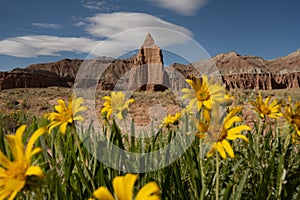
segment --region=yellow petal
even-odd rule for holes
[[[3,151],[0,151],[0,165],[7,169],[9,169],[11,163],[9,159],[1,152]]]
[[[123,120],[122,112],[118,112],[117,114],[117,118],[120,120]]]
[[[8,179],[7,183],[6,181],[5,189],[7,190],[19,192],[25,185],[25,180],[21,181],[16,179]]]
[[[279,105],[277,100],[275,100],[267,107],[270,109],[271,109],[277,106],[280,107],[280,105]]]
[[[212,104],[210,99],[208,100],[203,102],[204,105],[207,109],[211,110],[212,108]]]
[[[27,176],[36,176],[40,177],[43,176],[43,173],[40,167],[38,166],[30,166],[27,170],[25,174]]]
[[[231,146],[227,140],[224,140],[221,142],[225,150],[231,158],[234,158],[234,154],[233,150]]]
[[[227,133],[228,135],[232,135],[237,134],[245,130],[247,130],[251,131],[251,128],[249,126],[245,125],[239,125],[239,126],[229,129]]]
[[[54,106],[55,110],[59,113],[61,113],[65,112],[65,111],[61,105],[58,105]]]
[[[32,156],[42,151],[42,149],[38,147],[36,148],[34,148],[31,152],[31,156]]]
[[[120,200],[132,200],[133,194],[133,190],[134,184],[137,178],[137,176],[132,174],[127,174],[124,176],[118,176],[114,178],[113,182],[113,186],[115,193]]]
[[[93,196],[99,200],[114,200],[113,196],[107,188],[102,186],[103,187],[100,187],[96,190],[93,192]]]
[[[126,194],[124,198],[124,200],[132,200],[133,194],[133,190],[135,182],[137,178],[137,175],[131,174],[126,174],[124,179],[124,183],[122,183],[126,186],[125,187],[123,186],[126,192]]]
[[[8,190],[2,190],[4,191],[0,190],[1,191],[0,194],[0,199],[2,200],[7,199],[8,196],[9,198],[10,194],[13,199],[15,197],[17,193],[15,191],[15,194],[11,194],[12,192]]]
[[[21,141],[22,141],[23,135],[27,126],[25,125],[23,125],[19,127],[16,132],[16,137]]]
[[[138,192],[135,200],[150,200],[160,199],[159,194],[160,196],[160,189],[156,182],[150,182],[140,189],[139,192]]]
[[[24,146],[21,139],[20,141],[19,138],[15,135],[6,135],[6,136],[8,143],[13,155],[14,161],[22,161],[24,158]]]
[[[186,81],[190,86],[194,85],[194,84],[193,80],[189,79],[186,79]]]
[[[111,101],[111,97],[109,96],[105,96],[101,99],[107,101],[111,102],[109,101]]]
[[[238,138],[241,138],[242,139],[246,142],[248,142],[248,138],[244,135],[240,134],[235,134],[237,135],[228,135],[226,138],[229,140],[234,140]]]
[[[204,115],[204,119],[209,123],[210,123],[210,119],[211,119],[209,110],[208,109],[204,109],[203,111]]]
[[[225,129],[229,129],[235,122],[241,122],[242,120],[242,118],[238,116],[235,116],[231,118],[226,121],[225,120],[224,127]]]
[[[54,122],[52,122],[46,127],[49,129],[49,133],[51,133],[52,129],[56,127],[57,126],[58,126],[64,122],[59,121],[59,122],[52,121]]]
[[[60,128],[60,132],[63,134],[67,133],[66,132],[67,127],[68,123],[69,122],[65,122],[61,124]]]
[[[118,198],[118,199],[125,200],[125,194],[123,180],[124,182],[124,176],[118,176],[113,179],[113,184],[114,192]],[[132,194],[132,191],[131,192]]]
[[[267,107],[269,102],[269,101],[271,97],[269,96],[268,96],[265,101],[264,103]]]
[[[25,156],[28,161],[30,161],[30,158],[32,154],[32,149],[34,144],[39,137],[46,132],[46,129],[44,128],[38,128],[40,129],[36,130],[30,138],[28,143],[27,146],[25,153]]]
[[[219,142],[216,143],[216,148],[217,150],[220,154],[223,159],[226,159],[227,158],[226,153],[221,143]]]
[[[192,90],[188,88],[184,88],[180,91],[183,93],[193,93],[193,90]]]
[[[72,119],[75,121],[84,121],[84,118],[81,116],[77,116]]]
[[[210,157],[214,154],[215,150],[216,143],[215,142],[211,149],[207,154],[207,155],[205,156]]]

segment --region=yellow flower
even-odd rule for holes
[[[133,103],[134,101],[134,99],[129,99],[125,101],[125,95],[124,93],[119,91],[120,92],[111,92],[111,96],[106,96],[101,99],[105,100],[105,101],[101,110],[101,114],[105,116],[106,120],[107,119],[109,118],[111,114],[116,113],[118,119],[122,120],[123,118],[123,112],[127,109],[129,108],[129,103]]]
[[[292,105],[291,98],[289,95],[288,100],[288,102],[285,107],[282,113],[285,119],[293,126],[295,130],[299,137],[300,135],[300,102],[296,102],[294,105],[294,108]]]
[[[189,105],[192,106],[197,103],[197,107],[198,111],[203,107],[204,107],[209,110],[213,109],[212,108],[212,105],[216,102],[220,102],[224,101],[225,91],[224,87],[217,83],[213,83],[212,79],[209,83],[208,78],[205,74],[202,77],[202,81],[198,78],[193,78],[193,80],[189,79],[186,79],[186,81],[192,88],[193,89],[184,88],[183,87],[182,92],[187,94],[182,96],[183,99],[188,98],[186,99],[190,99],[190,101]]]
[[[212,147],[210,151],[209,151],[207,155],[208,157],[214,154],[215,150],[217,150],[220,154],[223,159],[227,159],[226,152],[232,158],[234,158],[234,153],[232,148],[230,144],[227,140],[234,140],[238,138],[240,138],[247,142],[249,142],[248,141],[247,137],[240,133],[245,130],[251,130],[251,128],[250,127],[246,125],[242,125],[234,126],[236,122],[241,122],[242,118],[236,115],[241,109],[239,108],[233,108],[228,114],[225,118],[221,127],[217,125],[213,125],[213,130],[211,134],[211,138],[213,141]],[[221,129],[221,133],[217,134],[215,133],[220,131]]]
[[[66,106],[65,102],[61,99],[57,101],[58,103],[59,104],[55,106],[55,110],[58,112],[53,112],[45,115],[49,121],[51,121],[47,128],[49,128],[49,132],[50,134],[51,130],[57,126],[60,126],[60,133],[65,134],[67,126],[70,122],[70,124],[74,122],[75,121],[82,121],[85,119],[81,116],[75,116],[81,111],[83,111],[87,109],[86,107],[80,105],[84,102],[83,98],[76,98],[74,94],[69,100],[68,102],[68,106]]]
[[[229,105],[231,104],[236,100],[235,96],[231,95],[227,92],[226,93],[224,97],[224,100],[228,106]]]
[[[167,117],[166,116],[163,120],[162,126],[169,127],[171,127],[173,125],[178,125],[181,117],[181,113],[177,113],[173,116],[170,115],[170,113]]]
[[[27,125],[21,125],[17,130],[15,135],[7,135],[6,137],[13,156],[13,161],[10,161],[0,150],[0,195],[0,199],[14,199],[18,192],[22,190],[26,184],[27,177],[34,176],[41,177],[43,174],[41,168],[38,166],[31,166],[31,157],[37,153],[41,151],[41,148],[32,148],[35,142],[46,130],[45,128],[41,128],[35,131],[30,138],[24,151],[24,146],[22,140],[23,135]]]
[[[256,98],[256,102],[252,101],[250,102],[253,106],[255,110],[259,115],[262,118],[268,117],[278,119],[282,114],[280,111],[281,106],[276,99],[273,102],[269,103],[271,97],[269,96],[267,97],[265,101],[263,101],[261,94],[260,92],[259,94]]]
[[[118,200],[132,200],[133,198],[133,191],[134,185],[137,179],[137,175],[129,174],[124,175],[126,176],[118,176],[114,178],[113,182],[113,186],[115,194]],[[154,182],[150,182],[140,189],[134,199],[137,200],[160,200],[160,189],[158,185]],[[94,191],[93,195],[96,199],[101,200],[114,200],[113,194],[111,194],[109,190],[105,187],[101,186],[103,187],[101,187]]]
[[[207,138],[205,137],[208,136],[204,133],[207,133],[209,127],[209,123],[202,122],[198,120],[195,120],[194,122],[196,125],[198,132],[197,131],[196,136],[201,139]]]

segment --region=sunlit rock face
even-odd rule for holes
[[[148,34],[143,44],[139,50],[138,54],[135,58],[132,66],[130,70],[129,81],[128,86],[128,90],[141,91],[162,91],[166,90],[169,85],[169,81],[168,74],[164,71],[163,57],[161,49],[154,43],[152,36]]]

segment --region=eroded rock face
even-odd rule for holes
[[[148,34],[142,46],[139,50],[138,54],[133,61],[133,64],[130,70],[129,80],[128,85],[128,90],[139,91],[162,91],[166,90],[169,86],[169,82],[168,75],[164,69],[163,58],[161,49],[154,43],[152,36]]]
[[[188,87],[184,79],[194,76],[201,76],[201,74],[217,74],[221,78],[228,89],[261,89],[265,90],[289,88],[298,88],[300,85],[300,50],[292,53],[286,56],[271,60],[264,60],[263,58],[254,56],[243,56],[233,52],[218,55],[210,59],[186,65],[176,63],[166,68],[164,67],[162,51],[154,42],[153,38],[148,34],[137,55],[127,59],[115,59],[104,57],[89,61],[65,59],[60,61],[51,63],[30,65],[24,69],[15,69],[8,72],[0,72],[0,90],[6,89],[30,87],[47,87],[51,86],[72,87],[79,69],[83,62],[90,62],[94,64],[88,72],[91,76],[82,82],[85,86],[98,84],[98,90],[119,90],[146,91],[163,91],[168,88],[172,90],[181,90],[181,88]],[[105,70],[102,70],[103,65]]]
[[[300,74],[300,50],[292,53],[290,55],[272,60],[265,60],[260,57],[250,56],[242,56],[235,53],[221,54],[213,58],[221,74],[227,89],[255,89],[270,90],[274,89],[295,88],[299,88]]]
[[[98,83],[98,90],[126,90],[127,88],[128,80],[129,82],[128,74],[133,63],[133,58],[130,58],[126,59],[119,59],[111,61],[111,62],[103,73]]]
[[[209,60],[204,60],[190,65],[174,64],[170,67],[172,68],[188,77],[191,74],[198,75],[202,73],[214,73],[214,68],[218,70],[227,89],[257,89],[266,90],[290,88],[298,88],[300,84],[300,50],[292,53],[287,56],[271,60],[265,60],[261,57],[249,56],[242,56],[234,52],[218,55]],[[175,89],[178,85],[171,84]],[[173,82],[177,83],[180,80],[174,80]],[[213,69],[210,72],[209,69]]]
[[[27,67],[25,68],[32,70],[41,70],[51,72],[57,74],[59,77],[64,78],[69,78],[75,80],[76,75],[80,66],[83,61],[78,59],[64,59],[57,62],[48,63],[40,64],[34,64]]]
[[[37,88],[37,87],[41,88],[53,86],[68,87],[70,87],[73,83],[73,79],[67,78],[69,77],[63,78],[59,77],[58,75],[52,72],[45,71],[41,70],[19,69],[15,69],[9,72],[1,72],[0,75],[0,90],[6,89],[21,88]]]

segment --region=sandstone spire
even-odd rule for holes
[[[152,37],[150,33],[148,33],[143,44],[143,47],[149,47],[156,46]]]
[[[163,58],[161,49],[156,45],[150,33],[148,33],[143,44],[139,50],[139,52],[135,59],[132,67],[130,71],[129,83],[128,88],[130,90],[139,90],[162,91],[166,89],[169,85],[168,76],[164,69]]]

